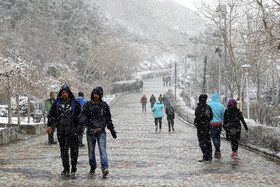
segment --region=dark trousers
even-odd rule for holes
[[[74,133],[64,132],[62,131],[58,131],[57,134],[58,139],[60,147],[62,163],[65,171],[70,171],[69,158],[69,150],[70,148],[71,161],[72,171],[76,171],[76,167],[78,158],[78,135]]]
[[[146,112],[146,104],[147,103],[143,104],[142,105],[142,111],[144,111],[145,110]]]
[[[203,129],[198,129],[197,132],[198,139],[199,143],[199,145],[203,154],[203,159],[208,161],[211,160],[212,160],[212,148],[210,134],[210,128],[201,128]]]
[[[51,134],[48,134],[48,143],[53,143],[54,141],[54,136],[55,126],[52,126],[51,129]]]
[[[82,131],[78,136],[78,144],[80,147],[83,143],[83,136],[85,128],[85,127],[84,125]]]
[[[162,118],[155,118],[155,125],[157,128],[159,122],[159,129],[161,129],[162,123]]]
[[[232,138],[230,139],[231,141],[232,152],[237,152],[238,150],[238,138]]]
[[[168,116],[167,118],[169,130],[170,132],[172,126],[172,130],[174,127],[174,118],[172,117],[169,118]]]

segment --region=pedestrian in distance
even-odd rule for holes
[[[140,101],[142,105],[142,111],[144,111],[145,110],[146,112],[146,105],[148,100],[145,94],[141,97]]]
[[[59,143],[61,155],[62,162],[64,170],[62,171],[61,175],[68,176],[70,171],[69,156],[69,150],[70,148],[71,160],[71,174],[75,174],[77,170],[78,150],[78,134],[80,130],[79,121],[79,116],[81,112],[81,106],[76,100],[73,94],[68,86],[65,83],[61,88],[56,100],[53,104],[50,110],[48,117],[48,125],[47,132],[50,134],[53,125],[55,124],[57,131],[57,136]]]
[[[46,101],[46,105],[47,115],[48,117],[51,107],[55,100],[55,93],[53,92],[50,93],[50,98]],[[49,134],[48,135],[48,144],[55,144],[57,143],[54,139],[55,125],[52,125],[51,133]]]
[[[195,110],[195,116],[194,125],[195,125],[197,129],[197,133],[199,144],[200,147],[203,154],[203,159],[201,160],[198,161],[200,162],[211,162],[212,160],[212,148],[210,134],[210,122],[213,118],[213,115],[212,110],[210,106],[206,104],[207,99],[207,95],[203,94],[202,93],[199,97],[199,101],[198,105]]]
[[[240,121],[241,121],[245,128],[246,132],[248,132],[248,128],[241,111],[237,108],[237,103],[234,99],[230,99],[228,103],[227,108],[225,112],[224,119],[224,126],[223,126],[225,130],[227,135],[227,139],[231,141],[231,145],[232,151],[231,157],[234,159],[238,159],[238,146],[240,138],[241,132],[241,125]]]
[[[159,131],[160,129],[161,131],[162,123],[162,118],[164,115],[162,111],[162,109],[165,107],[159,102],[161,101],[157,101],[155,105],[153,106],[152,111],[154,113],[155,125],[156,126],[155,131],[157,131],[158,129],[158,123],[159,125]]]
[[[84,105],[87,101],[84,99],[84,93],[80,91],[78,94],[78,97],[76,99],[79,103],[81,106],[82,109]],[[79,136],[78,141],[79,139],[78,143],[79,147],[85,147],[85,145],[83,143],[83,137],[85,126],[86,125],[83,125],[81,131],[78,136]]]
[[[163,98],[161,93],[158,98],[158,101],[160,101],[160,104],[163,104]]]
[[[172,127],[172,131],[174,131],[174,122],[175,116],[174,109],[171,105],[170,103],[166,105],[165,106],[165,113],[167,114],[168,128],[170,130],[168,130],[170,133]]]
[[[103,176],[104,178],[109,174],[108,165],[108,160],[106,148],[106,133],[105,128],[109,129],[113,138],[117,139],[116,131],[114,130],[114,126],[112,122],[110,110],[109,106],[106,102],[102,100],[103,94],[103,90],[101,86],[94,88],[91,94],[91,100],[86,103],[83,108],[80,119],[80,123],[87,126],[87,135],[88,149],[89,163],[91,168],[89,174],[94,176],[97,166],[95,154],[95,147],[97,142],[100,154],[101,168]]]
[[[156,102],[156,99],[154,95],[152,94],[150,98],[151,107],[152,109],[155,104]]]
[[[163,83],[163,86],[165,86],[166,79],[164,75],[162,79]]]
[[[215,158],[220,159],[221,157],[220,144],[220,135],[222,130],[222,126],[225,110],[224,106],[223,105],[219,103],[219,98],[218,94],[213,94],[212,98],[211,96],[211,101],[209,104],[210,108],[211,107],[213,114],[213,118],[210,122],[210,128],[211,136],[215,149],[214,159]]]

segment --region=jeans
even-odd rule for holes
[[[96,137],[91,134],[88,129],[87,134],[88,148],[89,162],[91,168],[96,169],[97,167],[95,154],[95,150],[96,142],[98,143],[99,153],[100,151],[101,168],[103,172],[104,169],[108,169],[108,159],[106,151],[106,133],[105,131],[101,134]]]
[[[168,125],[169,131],[171,131],[171,126],[173,131],[174,126],[174,118],[172,117],[167,117]]]
[[[213,143],[215,147],[215,152],[220,152],[220,136],[222,128],[222,126],[213,126],[209,127],[211,128],[211,136]]]

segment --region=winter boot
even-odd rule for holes
[[[103,177],[105,177],[109,174],[109,170],[107,169],[105,169],[102,171]]]
[[[215,158],[220,159],[221,157],[221,152],[215,152],[214,157]]]

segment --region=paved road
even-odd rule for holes
[[[201,159],[201,152],[198,145],[196,134],[196,130],[177,119],[175,121],[175,132],[169,133],[165,117],[163,121],[163,128],[161,132],[155,132],[153,117],[149,106],[146,112],[141,111],[140,97],[143,93],[133,93],[120,96],[112,103],[111,110],[114,124],[118,133],[118,137],[115,141],[108,132],[107,135],[107,145],[109,160],[110,173],[107,179],[102,179],[101,170],[98,169],[95,176],[87,176],[90,169],[88,162],[87,148],[80,149],[80,153],[78,165],[78,171],[76,177],[65,178],[60,176],[62,167],[58,145],[54,145],[50,146],[46,144],[47,135],[39,136],[26,140],[0,147],[0,186],[91,186],[95,185],[100,186],[138,186],[142,185],[149,186],[271,186],[280,186],[280,163],[270,159],[259,154],[246,149],[240,148],[240,160],[232,160],[229,156],[231,152],[230,144],[226,141],[222,141],[222,158],[219,160],[215,159],[210,163],[199,163],[198,160]],[[144,91],[149,97],[152,92],[157,96],[168,89],[167,87],[163,88],[160,79],[155,79],[144,82]],[[100,167],[100,162],[98,157],[98,167]]]

